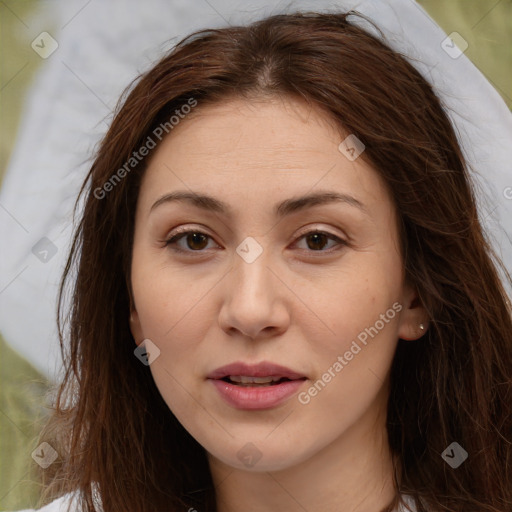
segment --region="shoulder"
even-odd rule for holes
[[[80,491],[76,490],[64,495],[41,508],[20,510],[16,512],[82,512],[82,508],[80,505]],[[92,483],[92,499],[95,510],[99,512],[103,512],[103,506],[99,489],[97,483]]]
[[[79,512],[74,493],[69,493],[55,500],[43,507],[38,509],[25,509],[17,512],[68,512],[68,507],[70,512]]]

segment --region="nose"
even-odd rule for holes
[[[243,258],[235,254],[233,267],[224,280],[222,289],[223,299],[219,315],[219,323],[221,328],[231,336],[238,334],[248,337],[253,340],[273,337],[286,331],[290,322],[290,291],[279,277],[279,271],[270,259],[265,250],[254,262],[247,263]]]

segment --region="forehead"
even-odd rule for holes
[[[379,174],[360,157],[351,162],[337,147],[350,133],[343,133],[324,112],[296,100],[274,98],[269,100],[251,101],[235,99],[226,102],[196,107],[192,113],[180,120],[153,153],[142,182],[140,202],[145,203],[175,189],[187,189],[225,198],[227,202],[238,205],[246,198],[259,197],[262,209],[264,198],[277,195],[289,197],[319,188],[327,188],[362,198],[367,202],[388,201],[387,193]]]

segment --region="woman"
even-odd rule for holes
[[[227,512],[233,510],[512,511],[511,459],[512,333],[511,310],[493,258],[499,264],[478,221],[474,192],[454,130],[432,88],[409,62],[350,20],[352,13],[280,15],[246,26],[207,31],[189,36],[138,81],[119,108],[82,189],[86,201],[61,288],[76,264],[77,276],[72,297],[67,374],[58,394],[55,412],[42,436],[61,456],[44,471],[49,484],[45,500],[78,490],[74,509],[116,511],[194,510]]]

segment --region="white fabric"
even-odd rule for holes
[[[42,512],[68,512],[68,507],[74,501],[72,500],[73,494],[68,494],[64,496],[53,501],[47,505],[37,510],[37,511]],[[79,509],[75,502],[75,506],[69,508],[69,512],[79,512]],[[18,512],[36,512],[36,509],[26,509]]]
[[[253,21],[267,15],[298,9],[321,10],[343,10],[354,8],[373,19],[389,38],[391,46],[412,58],[412,63],[431,81],[448,106],[464,151],[483,190],[479,198],[482,209],[481,216],[508,268],[512,272],[512,199],[505,199],[504,190],[512,185],[512,115],[494,88],[464,55],[454,60],[440,46],[446,35],[418,4],[411,0],[284,1],[260,0],[174,0],[87,2],[80,0],[55,0],[41,4],[48,17],[57,21],[60,31],[52,34],[59,44],[58,50],[44,61],[28,98],[18,138],[0,193],[0,239],[2,243],[0,275],[0,330],[8,343],[50,379],[56,379],[60,366],[55,317],[57,287],[71,239],[71,211],[75,196],[90,164],[91,150],[105,132],[113,108],[122,90],[139,72],[144,70],[178,39],[196,29]],[[43,237],[50,239],[57,249],[56,255],[43,264],[30,250]]]

